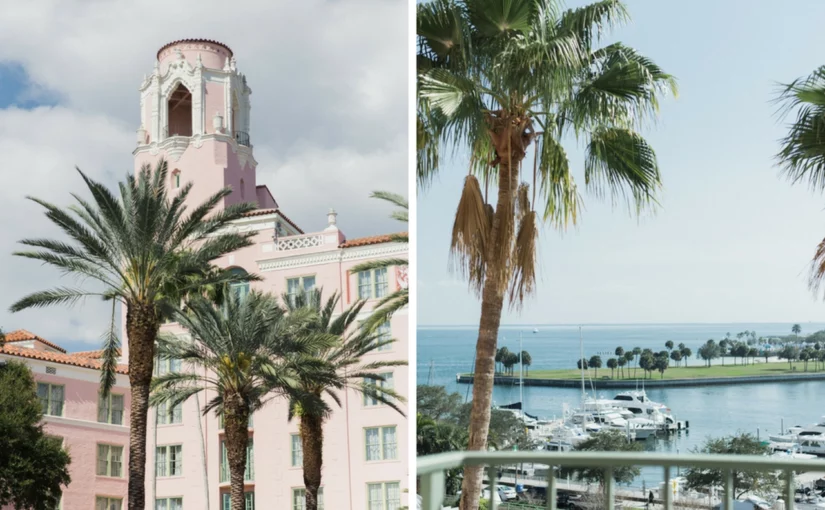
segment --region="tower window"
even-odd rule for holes
[[[192,136],[192,96],[189,90],[181,83],[175,89],[169,97],[168,104],[168,132],[169,136]]]
[[[172,182],[173,186],[175,189],[180,188],[181,182],[181,174],[180,170],[175,170],[173,171],[172,176]]]

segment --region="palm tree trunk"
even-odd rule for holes
[[[306,510],[318,510],[318,491],[321,484],[321,471],[323,463],[323,418],[308,414],[301,416],[300,429],[303,453],[303,475],[306,494]]]
[[[227,456],[227,461],[230,473],[230,493],[231,509],[245,509],[244,491],[245,487],[245,474],[247,461],[248,433],[248,423],[249,413],[245,409],[239,396],[224,397],[224,414],[225,444]]]
[[[517,187],[517,173],[518,163],[524,157],[522,152],[521,158],[502,157],[499,166],[499,182],[498,197],[487,247],[486,260],[486,272],[482,293],[481,317],[476,349],[476,361],[474,370],[472,406],[467,451],[486,451],[491,416],[492,396],[494,381],[494,360],[507,282],[507,260],[502,260],[499,255],[509,248],[510,239],[505,234],[513,229],[514,218],[513,201]],[[459,505],[461,510],[478,510],[482,480],[482,466],[467,466],[464,470],[461,499]],[[506,153],[498,150],[499,155]],[[505,132],[509,135],[510,131],[508,128]]]
[[[155,342],[159,328],[159,318],[153,304],[131,303],[127,305],[126,327],[129,350],[129,377],[131,390],[130,421],[130,435],[128,485],[128,510],[145,510],[145,491],[146,447],[150,384],[152,378]]]

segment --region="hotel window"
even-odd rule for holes
[[[400,486],[399,482],[384,482],[382,483],[371,483],[367,484],[368,502],[368,510],[398,510],[400,507]]]
[[[122,477],[123,451],[123,447],[119,446],[104,444],[97,444],[97,470],[96,474],[99,476]]]
[[[245,510],[254,510],[254,492],[247,492],[244,494],[245,500]],[[222,510],[231,510],[231,493],[222,493]]]
[[[166,401],[157,405],[157,425],[177,424],[182,423],[182,403],[170,407],[170,402]]]
[[[124,399],[124,395],[112,394],[110,393],[106,398],[101,394],[99,395],[98,410],[98,422],[119,425],[123,425]]]
[[[180,188],[181,184],[181,174],[180,170],[175,169],[172,173],[172,176],[173,186],[175,189]]]
[[[156,499],[155,510],[183,510],[182,498],[178,497],[179,498],[162,498]]]
[[[301,467],[303,464],[303,458],[302,443],[300,434],[291,434],[291,459],[293,467]]]
[[[295,296],[300,292],[308,293],[314,289],[316,280],[315,275],[311,276],[305,276],[287,279],[287,290],[288,298],[292,304],[294,302]]]
[[[45,383],[37,383],[37,393],[42,405],[42,412],[44,415],[59,416],[63,416],[64,398],[64,386]]]
[[[182,445],[168,445],[157,447],[155,459],[156,467],[156,477],[167,477],[182,476]]]
[[[394,389],[393,376],[393,372],[391,372],[377,374],[385,379],[382,381],[366,378],[363,381],[365,385],[372,385],[392,390]],[[380,401],[373,397],[364,394],[364,406],[369,407],[383,405]]]
[[[305,510],[306,506],[306,490],[303,488],[295,488],[293,491],[293,503],[292,510]],[[317,498],[317,506],[318,510],[324,510],[324,504],[323,487],[320,487],[318,491]]]
[[[254,480],[254,454],[253,439],[250,437],[247,447],[247,454],[245,474],[244,478],[246,481],[250,481]],[[221,439],[221,460],[220,481],[221,483],[228,482],[230,477],[227,453],[225,441]]]
[[[122,510],[122,498],[114,498],[97,496],[95,510]]]
[[[388,277],[387,268],[378,268],[357,273],[358,295],[358,299],[379,299],[385,297],[388,293]]]
[[[159,376],[171,372],[181,372],[181,360],[177,359],[164,359],[157,357],[155,361],[155,375]]]
[[[394,460],[397,459],[397,449],[396,426],[365,428],[366,461]]]
[[[250,286],[249,282],[239,282],[235,283],[230,283],[230,291],[231,295],[236,296],[240,301],[248,295],[250,290]],[[234,275],[242,276],[247,274],[247,272],[241,268],[233,268],[229,271]]]
[[[219,429],[224,429],[224,417],[222,413],[218,415],[219,419]],[[253,428],[253,419],[254,415],[250,414],[247,427],[250,429]]]
[[[386,321],[377,327],[375,332],[377,341],[387,341],[392,338],[391,333],[390,321]],[[392,343],[386,343],[378,347],[371,352],[376,352],[387,351],[392,349]]]

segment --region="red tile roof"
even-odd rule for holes
[[[36,340],[63,353],[67,353],[65,349],[26,330],[21,329],[10,332],[5,335],[5,343],[11,343],[27,341]]]
[[[66,354],[32,349],[6,344],[0,350],[0,354],[4,354],[26,358],[40,360],[49,362],[86,368],[100,370],[102,364],[99,360],[82,357],[75,354]],[[128,366],[121,364],[116,367],[116,372],[120,374],[128,374]]]
[[[187,39],[182,39],[176,40],[166,44],[158,50],[157,54],[157,58],[159,58],[161,52],[167,48],[174,45],[181,43],[206,43],[218,45],[224,48],[229,52],[230,56],[234,55],[233,51],[226,45],[218,41],[206,39],[201,39],[189,38]]]
[[[262,216],[276,213],[280,216],[292,226],[301,234],[304,233],[302,229],[282,212],[280,209],[258,209],[245,214],[244,217],[251,217]]]
[[[366,237],[359,238],[348,240],[343,243],[338,247],[342,248],[347,248],[392,242],[394,236],[404,236],[408,235],[407,231],[394,234],[389,234]]]
[[[91,359],[100,359],[103,355],[103,349],[87,351],[81,351],[77,352],[69,353],[69,355],[79,357]],[[117,355],[120,356],[121,354],[121,349],[117,349]]]

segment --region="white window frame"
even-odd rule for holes
[[[154,375],[159,376],[164,375],[171,372],[180,372],[182,365],[181,360],[177,359],[163,359],[157,356],[155,360],[154,371]]]
[[[169,400],[156,405],[156,422],[159,426],[182,424],[182,403],[173,406],[171,410],[169,408]]]
[[[95,510],[123,510],[123,498],[106,496],[99,496],[99,495],[95,497]],[[100,504],[103,503],[103,506]]]
[[[298,292],[290,292],[290,282],[296,280],[298,281],[298,285],[297,289],[303,290],[305,293],[313,290],[316,288],[317,278],[317,274],[308,274],[286,278],[286,283],[287,295],[290,302],[294,302],[294,298]],[[312,278],[313,282],[311,288],[306,290],[305,283],[305,279],[309,279],[307,278]]]
[[[380,299],[389,295],[389,275],[388,268],[377,268],[355,273],[358,299],[364,299],[368,300],[375,299]],[[368,285],[361,282],[361,274],[369,274],[369,292],[365,295],[362,291],[362,287]],[[383,282],[379,282],[378,274],[384,275]]]
[[[303,467],[303,453],[301,435],[299,434],[290,434],[291,467]],[[297,449],[296,446],[296,438],[297,440]]]
[[[171,497],[155,498],[155,510],[179,510],[183,508],[183,497],[180,496],[176,497]],[[178,502],[179,504],[174,507],[172,506],[173,502]],[[163,507],[158,505],[163,502]]]
[[[398,510],[401,506],[401,486],[400,481],[389,481],[385,482],[369,482],[366,484],[367,492],[367,506],[368,510]],[[398,500],[392,502],[396,504],[391,507],[388,495],[388,490],[390,485],[396,485],[398,489]],[[370,487],[376,485],[380,486],[381,490],[381,501],[373,502],[370,498],[371,494]]]
[[[63,416],[65,409],[65,385],[61,384],[56,384],[45,382],[37,382],[37,393],[42,407],[46,407],[43,411],[43,415],[50,416]],[[53,389],[59,388],[61,389],[62,399],[53,399]],[[48,394],[45,399],[40,394],[40,390],[41,386],[47,388]],[[58,403],[59,401],[59,413],[53,413],[53,406]]]
[[[170,444],[168,445],[161,445],[156,447],[155,456],[155,476],[158,478],[164,478],[179,477],[183,476],[183,465],[182,444]],[[161,463],[159,453],[161,451],[163,451],[163,460]],[[174,461],[172,457],[173,452],[176,453]]]
[[[381,381],[367,378],[364,378],[364,385],[372,385],[393,390],[394,388],[394,372],[383,372],[376,375],[383,376],[385,380]],[[363,407],[378,407],[386,405],[374,398],[364,394],[363,397]]]
[[[222,492],[221,495],[221,510],[231,510],[231,494],[228,492]],[[245,510],[254,510],[254,491],[249,491],[244,493],[245,505]]]
[[[365,440],[364,445],[365,458],[366,462],[394,461],[398,459],[398,448],[399,444],[398,437],[398,429],[397,425],[386,425],[388,426],[369,427],[365,427],[363,436]],[[379,454],[378,458],[370,458],[370,444],[368,441],[368,432],[378,430],[378,450]],[[385,430],[394,429],[395,442],[392,446],[392,452],[394,452],[394,456],[388,457],[387,450],[390,444],[385,442]]]
[[[109,393],[104,403],[103,393],[99,393],[98,404],[98,422],[116,425],[123,425],[125,414],[125,395],[117,393]],[[115,397],[120,397],[121,401],[120,417],[119,422],[115,423],[113,418],[114,416],[114,412],[113,401]],[[104,420],[101,420],[101,413],[105,407],[106,412],[106,416]]]
[[[292,510],[305,510],[306,506],[306,489],[303,487],[297,487],[292,489]],[[318,488],[317,503],[318,510],[324,510],[324,501],[323,486]]]
[[[230,480],[230,476],[228,464],[228,459],[226,446],[224,437],[220,439],[220,474],[219,483],[228,483]],[[254,481],[254,445],[253,438],[250,436],[247,446],[247,454],[245,471],[244,476],[244,481]]]
[[[106,443],[96,443],[96,468],[95,470],[96,476],[101,476],[115,478],[124,478],[124,449],[123,445],[117,445]],[[105,473],[100,473],[101,460],[101,447],[106,447],[106,458],[105,460],[106,464]],[[113,468],[114,464],[113,457],[113,453],[119,449],[119,474],[112,474],[116,471]]]

